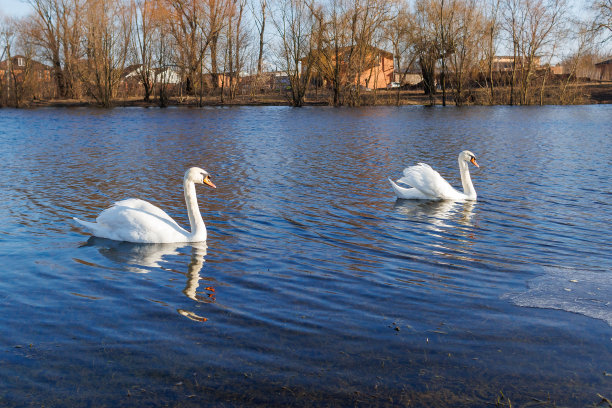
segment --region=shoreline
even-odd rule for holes
[[[166,107],[196,107],[264,106],[291,106],[289,99],[280,93],[273,94],[239,95],[232,100],[221,100],[220,96],[188,97],[170,97]],[[398,91],[382,89],[362,93],[360,107],[377,106],[432,106],[430,97],[424,94],[422,90],[400,90],[398,104]],[[573,86],[576,96],[572,103],[554,103],[554,97],[545,97],[543,105],[547,106],[612,104],[612,82],[602,82],[598,83],[582,83]],[[22,103],[17,109],[25,109],[51,107],[59,108],[96,107],[105,108],[95,100],[79,99],[50,99],[48,100],[36,100]],[[158,100],[153,97],[147,103],[140,97],[129,97],[127,98],[117,98],[112,101],[110,108],[129,107],[140,107],[147,108],[160,107]],[[330,95],[326,92],[320,91],[316,93],[308,93],[303,106],[332,106]],[[510,106],[505,103],[486,103],[470,102],[461,106]],[[442,106],[442,97],[440,92],[434,96],[434,106]],[[475,97],[481,96],[487,90],[481,88],[473,90]],[[447,95],[447,106],[455,105],[450,91]],[[341,106],[352,106],[346,103]],[[540,104],[533,104],[528,106],[537,106]],[[1,107],[12,107],[7,105]]]

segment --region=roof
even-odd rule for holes
[[[393,58],[393,53],[373,46],[367,46],[367,50],[373,54],[379,53],[388,58]],[[345,54],[354,50],[358,48],[355,46],[342,46],[338,48],[338,54]],[[334,51],[334,47],[326,47],[326,48],[314,50],[314,52],[330,51]],[[307,59],[307,57],[304,57],[300,59],[303,61]]]
[[[595,64],[595,66],[611,65],[612,63],[612,59],[607,59],[609,60],[602,61],[598,63]]]
[[[18,64],[18,59],[29,60],[32,64],[31,68],[38,70],[51,70],[51,67],[33,59],[26,57],[22,55],[15,55],[10,58],[12,64],[18,69],[21,67]],[[0,70],[6,70],[8,66],[8,60],[0,61]]]
[[[389,58],[393,58],[393,53],[387,51],[374,46],[369,45],[365,47],[369,52],[382,54]],[[344,46],[339,48],[339,53],[346,53],[351,51],[357,48],[356,46]]]

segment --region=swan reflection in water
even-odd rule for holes
[[[397,212],[419,223],[414,228],[434,238],[434,242],[428,242],[432,255],[455,260],[474,261],[476,256],[472,249],[476,236],[472,219],[474,207],[478,204],[474,201],[466,201],[460,202],[445,200],[441,201],[405,200],[398,199],[393,207]]]
[[[187,277],[186,285],[182,293],[190,299],[200,303],[212,303],[216,302],[214,286],[205,287],[203,292],[198,293],[201,279],[200,272],[203,267],[207,250],[206,242],[184,243],[149,244],[140,244],[106,239],[91,236],[84,246],[95,246],[103,256],[117,264],[125,265],[126,270],[137,273],[147,273],[154,269],[160,269],[180,273]],[[168,256],[185,254],[182,250],[191,247],[191,257],[186,274],[166,267]],[[199,321],[206,321],[207,319],[189,311],[178,309],[178,313],[192,320]]]
[[[473,226],[472,218],[474,209],[477,204],[477,201],[461,201],[443,200],[439,201],[409,200],[397,199],[394,205],[394,209],[401,214],[416,218],[427,218],[436,231],[438,226],[448,228],[453,226],[448,224],[449,221],[454,221],[464,226],[471,227]]]

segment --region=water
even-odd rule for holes
[[[610,106],[573,107],[375,108],[356,109],[261,107],[192,109],[72,109],[0,110],[0,248],[0,406],[177,406],[296,405],[305,406],[486,406],[507,395],[515,407],[539,400],[563,406],[583,406],[600,402],[597,392],[612,399],[612,261],[610,257],[612,113]],[[199,203],[210,234],[206,245],[138,245],[90,238],[70,217],[90,220],[114,201],[136,196],[158,205],[183,225],[188,224],[181,188],[182,173],[192,164],[208,169],[218,189],[198,186]],[[460,186],[456,157],[463,148],[474,152],[481,167],[471,171],[479,199],[474,203],[396,202],[386,178],[399,178],[404,167],[420,162],[429,163],[455,186]]]

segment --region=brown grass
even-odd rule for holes
[[[290,106],[289,96],[278,92],[267,94],[239,95],[232,100],[226,97],[222,101],[220,96],[188,97],[171,97],[168,102],[168,106],[185,106],[189,107],[206,106],[264,106],[268,105],[283,106]],[[607,104],[612,103],[612,82],[598,82],[596,83],[585,83],[570,85],[567,91],[570,95],[560,104],[560,92],[558,86],[551,86],[545,90],[543,104],[549,105],[566,104]],[[375,90],[361,92],[360,105],[366,106],[379,105],[398,105],[397,90]],[[54,99],[52,100],[36,100],[24,103],[22,107],[71,107],[96,106],[96,102],[92,100],[78,100],[70,99],[64,100]],[[430,105],[431,99],[421,90],[399,90],[399,105]],[[331,93],[323,90],[306,94],[305,106],[331,105]],[[134,106],[149,107],[158,106],[158,101],[153,99],[149,102],[144,102],[141,98],[132,97],[114,100],[113,106],[120,107]],[[465,104],[470,105],[480,105],[487,104],[486,89],[472,89],[472,98]],[[442,103],[442,96],[439,92],[434,98],[434,102],[437,106]],[[447,95],[447,105],[454,105],[453,97],[450,91]],[[505,92],[502,88],[497,92]]]

